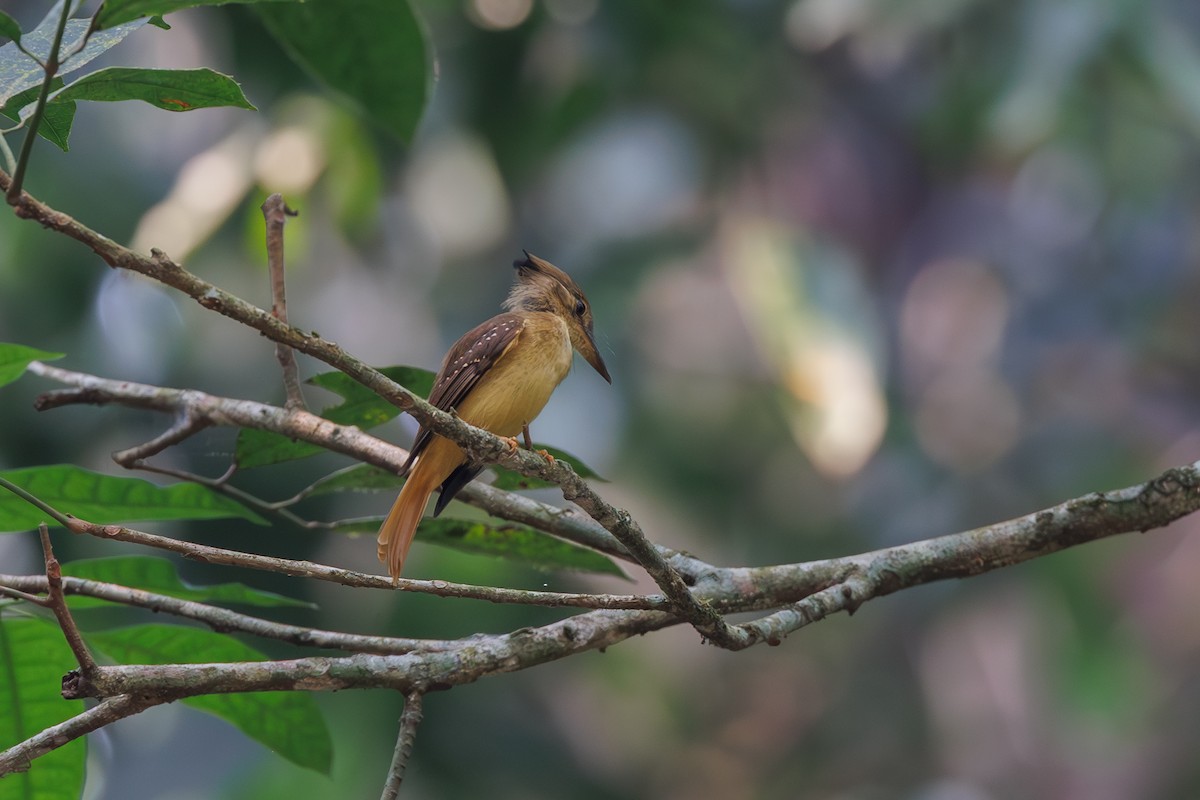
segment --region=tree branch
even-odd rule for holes
[[[39,536],[44,556],[47,585],[47,604],[54,614],[80,669],[84,675],[91,675],[96,671],[97,665],[82,637],[67,606],[63,590],[61,566],[54,555],[47,525],[43,522],[38,525]]]
[[[423,717],[422,705],[423,691],[415,690],[405,696],[404,708],[400,718],[399,730],[392,760],[381,796],[381,800],[395,800],[399,792],[406,767],[411,755],[418,727]]]
[[[726,648],[743,645],[737,633],[716,612],[700,603],[689,592],[680,574],[650,544],[625,510],[615,508],[591,491],[565,461],[550,462],[532,453],[509,447],[505,440],[435,408],[332,343],[292,327],[259,308],[184,270],[161,251],[153,250],[149,259],[120,245],[15,188],[6,173],[0,172],[0,189],[13,190],[10,201],[19,217],[33,219],[88,246],[110,266],[137,272],[187,294],[204,307],[249,326],[276,342],[312,356],[338,369],[428,426],[432,431],[453,441],[473,460],[483,464],[502,464],[530,477],[539,477],[563,488],[564,498],[582,498],[581,507],[624,545],[653,578],[680,614],[709,640]]]
[[[402,654],[417,651],[448,650],[460,646],[460,642],[365,635],[323,630],[276,622],[200,602],[190,601],[111,583],[64,576],[61,584],[66,594],[92,597],[112,602],[198,621],[221,633],[238,632],[302,646],[386,655]],[[29,593],[48,591],[45,575],[0,575],[0,593],[44,605],[45,599]]]
[[[335,424],[302,410],[289,411],[283,408],[253,401],[219,397],[195,390],[182,390],[101,378],[34,361],[27,368],[32,373],[76,388],[47,392],[38,398],[34,407],[41,411],[79,403],[99,405],[114,404],[175,414],[186,414],[212,425],[257,428],[311,443],[393,472],[400,470],[408,455],[404,449],[372,436],[355,427]],[[631,558],[623,546],[595,521],[571,509],[559,509],[516,493],[503,491],[479,482],[472,482],[457,496],[494,516],[525,524],[618,557]],[[708,567],[695,560],[661,547],[661,552],[688,575]]]
[[[0,752],[0,777],[15,772],[27,771],[34,759],[100,728],[170,700],[141,696],[122,695],[109,698],[76,716],[49,728],[20,743]]]
[[[91,535],[99,538],[128,542],[177,553],[192,560],[273,572],[290,576],[306,577],[353,587],[386,589],[503,603],[560,607],[633,609],[665,607],[668,602],[660,596],[610,595],[546,592],[477,586],[438,580],[401,579],[394,583],[391,578],[323,565],[314,562],[279,558],[226,549],[169,538],[117,525],[94,524],[62,512],[0,476],[0,485],[46,513],[71,532]]]
[[[283,324],[288,324],[285,287],[284,228],[288,216],[296,216],[297,212],[287,207],[279,193],[273,193],[264,202],[261,207],[265,223],[265,236],[272,295],[272,315]],[[276,357],[281,366],[286,395],[285,407],[289,410],[305,408],[294,351],[285,343],[276,343]]]

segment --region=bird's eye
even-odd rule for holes
[[[575,313],[580,316],[584,314],[586,310],[586,305],[584,301],[580,299],[581,300],[577,300],[575,307]]]

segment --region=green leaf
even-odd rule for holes
[[[100,28],[109,28],[121,23],[143,17],[159,17],[171,12],[192,7],[224,5],[230,3],[245,3],[275,0],[106,0],[97,21]]]
[[[47,103],[43,116],[38,127],[38,134],[58,147],[65,152],[69,150],[69,138],[76,110],[76,102],[69,101],[52,101]]]
[[[405,142],[412,138],[432,89],[431,54],[423,24],[407,0],[359,0],[350,4],[341,0],[311,0],[300,4],[259,5],[256,10],[267,28],[294,60],[316,78],[347,99],[381,127]]]
[[[9,97],[0,107],[0,112],[13,121],[21,121],[20,110],[32,103],[38,98],[41,88],[39,84]],[[61,78],[55,78],[51,85],[51,91],[55,91],[65,85]]]
[[[129,22],[109,30],[92,32],[82,50],[77,53],[72,52],[78,43],[88,32],[90,21],[85,19],[68,20],[65,30],[60,53],[73,53],[59,68],[59,76],[78,70],[120,42],[131,33],[144,25],[144,20]],[[41,86],[45,76],[42,67],[18,47],[14,41],[0,47],[0,105],[11,97],[32,87]],[[58,0],[35,29],[22,35],[21,46],[44,61],[52,46],[54,34],[58,24],[62,0]]]
[[[192,601],[211,603],[237,604],[261,607],[302,607],[315,608],[314,604],[266,591],[255,589],[240,583],[194,586],[186,583],[179,578],[175,564],[167,559],[148,556],[121,556],[73,561],[63,565],[63,574],[84,579],[112,583]],[[83,596],[72,596],[72,606],[102,605],[105,601]]]
[[[235,460],[239,468],[245,469],[285,462],[318,454],[326,451],[317,445],[302,441],[293,440],[275,433],[253,429],[241,429],[238,434],[235,451]]]
[[[67,86],[54,97],[55,102],[70,100],[114,101],[138,99],[165,110],[180,112],[204,108],[229,106],[254,110],[254,106],[247,101],[240,87],[232,78],[209,69],[177,70],[113,67],[95,71]]]
[[[244,733],[297,765],[328,774],[331,766],[332,744],[327,725],[312,696],[307,693],[297,691],[210,695],[184,699],[184,703],[222,718],[237,727]],[[87,642],[119,663],[128,664],[162,664],[264,661],[264,655],[233,638],[202,629],[162,624],[148,624],[86,635]]]
[[[524,476],[513,470],[504,467],[494,466],[497,476],[492,485],[496,488],[507,490],[513,490],[542,488],[553,486],[551,482],[536,478]],[[544,450],[557,460],[564,461],[571,465],[575,472],[582,478],[604,481],[597,473],[575,456],[560,449],[534,443],[535,450]]]
[[[348,402],[378,402],[394,408],[372,391],[344,373],[336,370],[311,376],[306,382],[333,392],[344,398]],[[380,373],[415,394],[426,397],[432,389],[435,374],[429,370],[408,366],[391,366],[377,369]]]
[[[49,102],[46,107],[37,133],[64,151],[68,151],[69,137],[77,105],[72,101],[59,102]],[[0,109],[0,113],[14,121],[20,121],[31,116],[33,109],[32,103],[37,100],[42,87],[38,84],[11,97]],[[51,91],[56,91],[64,85],[63,79],[55,77],[51,85]]]
[[[416,537],[421,542],[438,545],[477,555],[493,556],[522,562],[539,569],[550,570],[565,570],[608,574],[626,577],[624,571],[608,557],[598,552],[558,538],[529,527],[507,523],[494,524],[478,520],[427,517],[419,524]],[[382,516],[344,521],[335,524],[335,530],[353,533],[376,533],[382,521]]]
[[[0,386],[10,383],[21,377],[28,365],[33,361],[50,360],[61,358],[65,354],[50,352],[15,344],[7,343],[0,343]]]
[[[322,410],[321,416],[335,423],[368,429],[386,422],[399,414],[399,409],[341,372],[321,373],[309,379],[307,383],[324,388],[343,397],[345,402]],[[321,453],[324,449],[308,442],[296,441],[272,432],[244,428],[239,432],[235,452],[236,463],[243,469],[285,462]],[[412,367],[398,366],[379,369],[381,373],[416,394],[426,397],[432,386],[433,374],[426,370]]]
[[[5,749],[85,711],[83,701],[64,701],[61,695],[61,677],[77,666],[60,630],[54,625],[35,618],[0,615],[0,750]],[[55,800],[66,797],[79,797],[83,792],[86,755],[85,738],[80,738],[32,761],[29,771],[9,774],[0,779],[0,799]]]
[[[69,465],[51,465],[0,472],[2,477],[62,512],[71,514],[95,523],[104,524],[135,520],[210,519],[237,517],[265,525],[265,520],[235,501],[196,484],[182,483],[161,488],[142,479],[110,476]],[[41,521],[54,524],[46,514],[10,492],[0,489],[0,532],[24,531],[34,528]]]
[[[360,491],[365,492],[386,489],[396,489],[403,485],[404,480],[393,473],[368,464],[359,464],[331,473],[315,482],[304,493],[309,497],[344,491]]]
[[[13,40],[15,42],[19,42],[22,35],[22,31],[17,21],[3,11],[0,11],[0,36]]]

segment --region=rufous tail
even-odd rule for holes
[[[415,470],[408,478],[380,529],[377,540],[377,554],[380,561],[385,564],[393,581],[398,578],[411,545],[419,522],[423,514],[430,496],[436,484],[426,484],[420,470]]]

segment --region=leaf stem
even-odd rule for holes
[[[13,169],[12,182],[6,195],[7,202],[11,205],[16,205],[20,199],[24,178],[31,155],[32,148],[45,111],[53,80],[60,65],[58,57],[64,33],[70,14],[72,3],[68,0],[63,0],[62,9],[52,45],[43,66],[45,76],[16,165]]]

